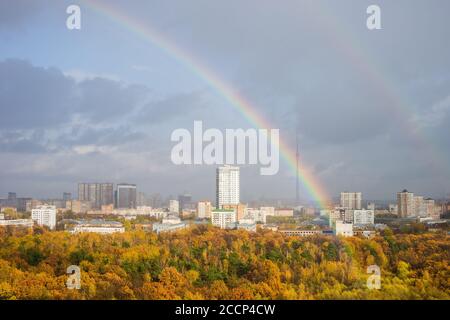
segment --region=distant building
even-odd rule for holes
[[[50,229],[54,229],[56,225],[56,207],[54,206],[42,205],[43,206],[39,206],[31,211],[31,216],[32,220],[36,221],[37,224],[41,226],[46,226],[50,228]]]
[[[340,205],[343,208],[349,209],[358,210],[362,208],[361,204],[362,202],[362,193],[360,192],[341,192],[341,196]]]
[[[66,210],[69,210],[73,212],[74,213],[78,214],[82,213],[86,213],[92,209],[92,202],[88,201],[76,200],[69,200],[71,201],[66,201],[66,205],[65,206]]]
[[[414,215],[417,217],[424,217],[426,214],[426,210],[424,202],[424,197],[422,196],[414,196]]]
[[[354,212],[352,211],[354,210],[348,210],[341,208],[334,208],[336,209],[329,210],[325,210],[323,213],[328,214],[329,224],[330,227],[333,227],[337,220],[338,221],[349,222],[353,222],[353,216],[349,214]]]
[[[256,232],[257,228],[256,223],[252,221],[242,221],[242,220],[238,222],[236,226],[238,230],[239,229],[240,229],[252,232]]]
[[[354,225],[373,225],[374,223],[374,218],[375,214],[374,213],[374,209],[368,209],[366,210],[363,209],[359,210],[353,210],[353,221]]]
[[[135,184],[130,184],[122,183],[117,185],[116,208],[121,209],[128,209],[135,208],[137,207],[137,203],[136,199],[137,195],[137,189]]]
[[[439,218],[439,215],[436,216],[436,205],[435,200],[431,199],[432,198],[428,198],[424,200],[425,214],[427,217],[431,217],[437,219]]]
[[[124,227],[121,223],[116,221],[94,220],[90,220],[88,221],[78,221],[77,225],[72,229],[72,233],[96,233],[103,234],[122,233],[125,231]]]
[[[93,209],[100,209],[102,205],[114,204],[114,190],[113,183],[78,183],[78,200],[83,201],[91,201]]]
[[[409,193],[406,189],[401,192],[397,193],[397,198],[398,214],[400,218],[404,218],[412,216],[415,214],[414,203],[414,194],[410,192]]]
[[[264,215],[265,217],[270,216],[275,216],[275,208],[273,207],[260,207],[261,215]]]
[[[245,216],[247,216],[254,220],[257,223],[261,223],[265,224],[267,221],[267,211],[263,210],[260,207],[259,209],[255,208],[246,208],[245,212]]]
[[[212,209],[212,205],[210,201],[199,201],[197,205],[197,217],[201,219],[208,218],[208,220],[211,216]]]
[[[72,193],[68,192],[64,192],[63,195],[63,201],[68,201],[72,200]]]
[[[211,222],[213,226],[219,227],[222,229],[227,229],[229,224],[235,224],[237,221],[237,217],[236,212],[235,210],[219,209],[213,209],[211,215]]]
[[[294,213],[294,210],[291,208],[276,208],[275,211],[275,216],[282,217],[293,217]]]
[[[369,202],[367,205],[367,209],[370,210],[375,210],[376,208],[375,203],[373,202]]]
[[[178,214],[180,210],[179,203],[179,201],[177,200],[169,200],[169,212],[173,213],[177,213]]]
[[[389,213],[397,215],[398,213],[398,205],[396,204],[389,204]]]
[[[293,229],[289,230],[279,230],[279,232],[285,235],[290,236],[295,236],[304,237],[318,235],[322,234],[322,231],[320,230],[302,230]]]
[[[5,226],[3,227],[10,226],[15,226],[26,227],[30,228],[33,227],[34,223],[35,222],[31,219],[16,219],[8,220],[0,219],[0,226]]]
[[[192,201],[192,197],[190,194],[186,194],[180,195],[178,197],[179,207],[179,211],[180,213],[184,211],[182,210],[192,209],[191,205]]]
[[[26,201],[26,210],[27,212],[31,212],[31,211],[39,206],[45,204],[42,201],[34,199],[33,199]]]
[[[136,200],[137,206],[147,206],[148,204],[147,198],[145,194],[146,193],[140,192],[137,193],[137,198]]]
[[[338,220],[335,224],[333,230],[335,235],[338,236],[350,237],[353,236],[353,224],[351,223],[346,223],[342,221]]]
[[[304,207],[300,209],[301,215],[304,216],[315,216],[316,212],[316,209],[313,207]]]
[[[240,203],[240,172],[239,167],[235,167],[227,165],[217,168],[216,173],[216,207],[221,209],[223,205],[236,205]]]
[[[165,232],[169,232],[178,230],[183,229],[187,227],[187,224],[181,221],[181,220],[177,215],[171,214],[162,220],[162,223],[154,223],[152,228],[154,232],[158,233]]]
[[[248,205],[240,203],[238,204],[226,204],[222,205],[222,209],[231,210],[235,210],[236,214],[236,219],[239,220],[243,217],[244,217],[247,206]]]

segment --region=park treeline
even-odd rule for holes
[[[241,230],[222,230],[209,226],[199,225],[177,232],[158,235],[142,231],[130,231],[120,234],[105,235],[93,234],[71,234],[63,231],[51,232],[41,229],[25,232],[19,232],[0,228],[0,299],[450,299],[449,237],[446,233],[404,234],[394,234],[388,229],[382,234],[371,239],[355,237],[347,238],[328,236],[315,236],[306,238],[288,237],[276,232],[261,230],[254,233]],[[69,290],[66,286],[67,268],[72,265],[79,266],[81,271],[81,288]],[[368,289],[367,282],[371,274],[366,272],[369,265],[378,265],[381,271],[381,289]]]

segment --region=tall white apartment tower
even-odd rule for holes
[[[222,208],[223,205],[235,205],[239,204],[240,200],[240,174],[239,167],[226,165],[221,167],[217,168],[216,175],[216,208]]]
[[[54,229],[56,225],[56,207],[54,206],[43,205],[41,206],[37,206],[37,208],[33,209],[31,214],[32,220],[36,221],[38,225],[44,226],[48,226],[50,229]]]
[[[341,207],[352,210],[361,210],[362,194],[361,192],[341,192]]]

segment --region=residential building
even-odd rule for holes
[[[177,213],[177,215],[180,211],[179,202],[178,200],[169,200],[169,212],[173,213]]]
[[[31,212],[33,208],[34,209],[44,204],[42,201],[34,199],[31,199],[26,201],[26,210],[24,211]]]
[[[56,226],[56,206],[43,205],[31,210],[31,216],[32,220],[36,221],[37,224],[41,226],[46,226],[50,228],[50,229],[54,229]]]
[[[343,208],[349,209],[358,210],[362,208],[361,204],[362,202],[362,193],[360,192],[341,192],[341,196],[340,205]]]
[[[362,209],[360,210],[353,210],[353,221],[354,225],[373,225],[374,223],[374,218],[375,214],[374,213],[374,209],[370,209],[364,210],[366,209]]]
[[[404,218],[412,216],[415,214],[414,203],[414,194],[410,192],[409,193],[406,189],[401,192],[397,193],[397,202],[398,214],[400,218]]]
[[[230,209],[213,209],[211,215],[211,222],[213,226],[216,226],[221,228],[222,229],[226,229],[231,224],[235,224],[237,221],[237,217],[236,212],[234,209],[228,210]]]
[[[439,219],[439,215],[436,215],[437,210],[436,209],[436,204],[434,199],[428,198],[424,200],[425,215],[428,217],[431,217],[435,219]]]
[[[424,217],[426,214],[426,210],[424,202],[424,197],[422,196],[414,196],[414,215],[417,217]]]
[[[208,220],[211,216],[212,209],[212,205],[210,201],[199,201],[197,205],[197,217],[201,219],[208,218]]]
[[[397,215],[398,213],[398,205],[396,204],[389,204],[389,213]]]
[[[130,209],[135,208],[137,207],[137,203],[136,199],[137,195],[137,188],[135,184],[132,184],[122,183],[117,185],[116,202],[116,208],[121,209]]]
[[[235,210],[237,220],[239,220],[244,217],[247,206],[248,205],[240,203],[238,204],[226,204],[222,205],[222,209],[233,210]]]
[[[265,224],[267,220],[267,212],[263,210],[260,209],[262,208],[246,208],[245,212],[245,216],[247,216],[254,220],[257,223],[263,223]]]
[[[239,167],[226,165],[221,167],[217,168],[216,173],[216,207],[220,209],[224,205],[236,205],[240,203],[240,174]]]
[[[331,210],[327,210],[324,212],[328,213],[329,225],[331,227],[333,227],[337,220],[338,221],[351,222],[353,221],[353,217],[350,218],[349,212],[353,212],[354,211],[344,209],[342,208],[336,208]],[[347,210],[347,215],[346,213]]]
[[[100,209],[102,205],[108,205],[114,203],[114,190],[113,183],[78,183],[78,200],[83,201],[89,201],[93,204],[91,205],[93,209]]]

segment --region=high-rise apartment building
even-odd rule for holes
[[[78,183],[78,200],[83,201],[88,201],[92,202],[92,209],[100,209],[102,205],[108,205],[114,203],[114,188],[112,183]]]
[[[135,184],[130,184],[122,183],[117,185],[117,192],[116,207],[119,209],[127,209],[136,208],[137,204],[137,188]]]
[[[239,204],[240,200],[240,174],[239,167],[226,165],[221,167],[217,168],[216,175],[216,208],[222,208],[223,205],[235,205]]]
[[[426,210],[423,196],[414,196],[414,215],[418,217],[422,216],[422,217],[426,215]]]
[[[360,192],[341,192],[340,206],[343,208],[348,209],[355,210],[359,210],[363,207],[361,206],[362,198],[362,193]]]
[[[49,227],[50,229],[54,229],[56,225],[56,207],[54,206],[42,205],[37,207],[31,211],[31,216],[32,220],[36,221],[38,225],[45,226]]]
[[[412,216],[415,214],[414,201],[414,194],[410,192],[409,193],[406,189],[401,192],[397,192],[397,204],[398,216],[401,218]]]

